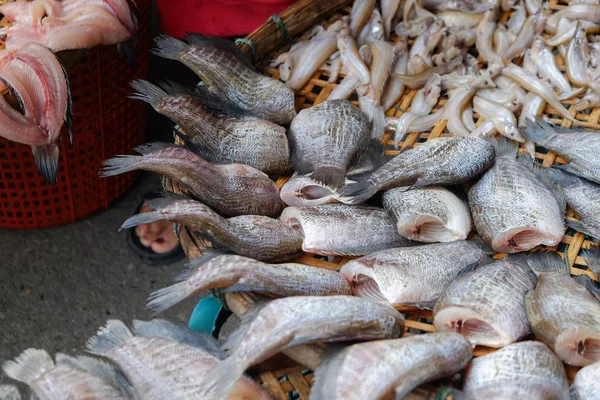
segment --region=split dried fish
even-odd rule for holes
[[[525,294],[534,289],[537,279],[528,266],[509,261],[497,261],[479,268],[458,278],[451,283],[437,302],[433,311],[433,324],[438,332],[455,332],[463,334],[473,345],[481,345],[498,348],[506,346],[517,341],[531,332],[525,309]]]
[[[458,276],[471,270],[486,257],[484,253],[475,243],[468,241],[455,241],[457,242],[433,244],[404,248],[397,248],[384,250],[350,261],[342,266],[340,272],[348,281],[355,295],[371,298],[377,300],[385,300],[396,305],[409,305],[427,309],[431,309],[448,285]]]
[[[293,176],[289,181],[285,183],[280,192],[280,196],[283,202],[289,206],[294,206],[298,207],[311,206],[333,203],[337,202],[338,193],[335,189],[316,181],[306,176]]]

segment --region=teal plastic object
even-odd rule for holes
[[[203,299],[197,304],[193,311],[188,324],[188,327],[192,330],[199,332],[205,332],[212,335],[215,329],[216,321],[223,306],[219,300],[212,295]]]

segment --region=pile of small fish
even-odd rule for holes
[[[542,2],[408,0],[400,7],[400,1],[355,0],[351,15],[324,28],[314,28],[278,60],[285,83],[259,74],[240,50],[228,41],[191,34],[182,40],[160,35],[154,53],[185,64],[202,81],[194,88],[171,82],[132,81],[135,97],[178,124],[175,133],[184,144],[152,143],[136,148],[139,155],[125,155],[106,160],[103,177],[139,170],[151,171],[177,182],[186,194],[170,194],[146,203],[153,211],[131,216],[122,229],[168,219],[211,243],[202,256],[191,260],[173,285],[151,293],[146,306],[157,314],[191,296],[226,293],[227,306],[234,314],[221,330],[218,342],[163,320],[133,321],[133,328],[112,319],[87,343],[87,350],[112,362],[57,354],[54,362],[45,351],[30,349],[2,366],[7,375],[28,385],[40,399],[63,398],[60,393],[84,393],[88,398],[265,399],[270,396],[245,374],[249,368],[279,353],[316,372],[311,400],[404,398],[422,383],[462,373],[460,389],[444,387],[439,395],[469,399],[595,399],[600,370],[600,246],[581,251],[591,274],[571,277],[567,258],[551,251],[526,252],[541,246],[558,246],[567,226],[594,238],[600,238],[600,160],[600,134],[580,128],[559,128],[538,117],[547,102],[561,115],[574,119],[558,99],[595,91],[595,78],[556,90],[542,77],[550,70],[563,77],[543,40],[564,41],[567,55],[586,35],[579,34],[584,20],[600,17],[599,5],[578,2],[546,18]],[[327,67],[347,74],[328,99],[296,113],[295,95],[328,58]],[[426,129],[446,118],[451,136],[432,138],[391,158],[385,155],[380,141],[387,123],[401,135]],[[405,325],[402,306],[430,310],[436,333],[414,335]],[[563,157],[565,165],[544,168],[518,146],[525,138]],[[396,120],[381,118],[382,111],[397,101],[405,87],[419,89],[409,110]],[[297,263],[303,252],[326,257],[355,257],[336,271]],[[483,71],[467,49],[474,44],[488,65]],[[498,22],[499,9],[515,8],[506,27]],[[447,103],[430,116],[442,89],[449,89]],[[570,387],[564,364],[581,368]],[[496,350],[473,360],[473,348],[478,345]],[[522,53],[533,62],[521,68],[511,61]],[[293,177],[279,190],[273,177]],[[564,220],[568,204],[580,221]],[[346,99],[356,89],[360,108]],[[485,120],[478,128],[473,122],[473,110]],[[539,36],[544,29],[556,35],[546,40]],[[393,25],[399,41],[389,44]],[[519,125],[513,113],[522,108]],[[407,37],[416,37],[409,51]],[[330,57],[337,47],[340,57]]]
[[[62,0],[32,0],[7,3],[0,5],[0,13],[12,25],[0,28],[0,38],[4,47],[0,52],[0,91],[7,90],[19,104],[14,109],[0,93],[0,136],[15,142],[30,145],[38,170],[47,182],[55,184],[59,158],[59,141],[63,124],[67,126],[70,139],[72,144],[72,122],[71,97],[67,73],[54,53],[62,50],[88,48],[103,44],[121,44],[133,37],[137,24],[126,0]],[[132,54],[129,48],[125,54]]]

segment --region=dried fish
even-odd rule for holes
[[[359,55],[358,48],[354,39],[350,34],[349,29],[345,28],[339,32],[337,44],[340,54],[340,58],[343,65],[347,68],[349,73],[351,73],[357,77],[361,84],[369,84],[371,79],[370,72]]]
[[[480,22],[477,28],[476,45],[477,50],[480,56],[489,63],[493,64],[504,65],[504,61],[501,55],[494,52],[492,44],[493,37],[497,24],[498,12],[495,8],[491,10],[486,11],[483,18]]]
[[[600,378],[600,361],[585,367],[579,370],[573,379],[573,383],[570,389],[571,396],[571,400],[598,400],[598,396],[597,383]]]
[[[373,10],[375,6],[376,0],[359,0],[353,2],[350,18],[349,26],[352,36],[357,37],[371,16]]]
[[[562,100],[570,98],[578,95],[584,90],[581,88],[573,90],[568,81],[556,65],[554,56],[550,50],[545,46],[542,39],[538,37],[534,41],[530,53],[531,60],[535,63],[537,72],[540,76],[549,82],[559,90],[559,99]]]
[[[516,39],[513,43],[502,55],[503,60],[508,64],[515,57],[521,55],[526,49],[530,47],[534,39],[542,33],[546,22],[546,17],[542,10],[539,11],[529,16],[523,25]]]
[[[294,176],[281,188],[280,195],[283,202],[290,206],[313,206],[337,202],[338,194],[336,190],[328,186],[318,182],[306,176]]]
[[[525,141],[518,128],[516,119],[514,115],[510,110],[499,104],[479,96],[475,96],[473,99],[473,107],[474,111],[487,120],[491,121],[494,125],[497,131],[508,138],[522,143]]]
[[[570,5],[558,11],[551,14],[548,18],[545,29],[549,33],[554,34],[557,30],[558,24],[561,19],[570,19],[578,21],[580,20],[589,21],[597,24],[600,23],[600,5],[596,4],[579,3]]]

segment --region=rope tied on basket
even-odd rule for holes
[[[237,45],[241,43],[249,46],[250,50],[251,50],[252,60],[252,64],[255,65],[257,61],[257,51],[255,46],[251,39],[243,38],[238,38],[235,40],[235,44]]]
[[[280,32],[280,43],[279,48],[284,47],[287,42],[289,38],[289,35],[284,23],[278,15],[271,15],[269,19],[275,23],[278,27]]]

